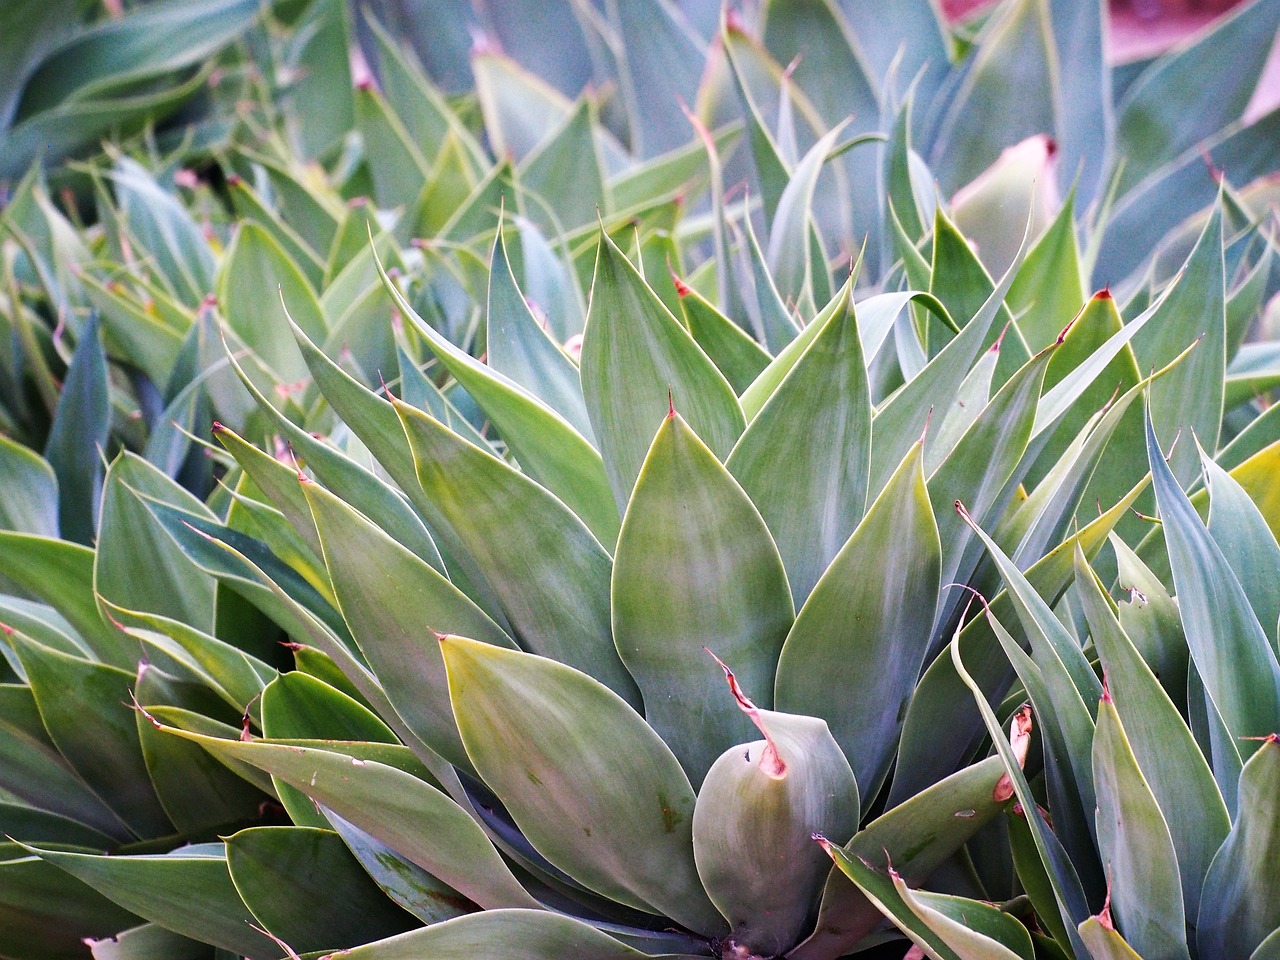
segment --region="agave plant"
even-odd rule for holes
[[[1151,311],[1122,328],[1110,297],[1094,297],[1058,343],[996,382],[1002,349],[985,346],[1024,258],[910,381],[872,402],[876,364],[913,301],[951,318],[939,301],[915,292],[854,298],[852,279],[739,394],[690,333],[694,309],[716,317],[711,303],[687,291],[689,328],[676,319],[626,255],[602,232],[579,371],[538,324],[516,286],[501,234],[492,251],[485,364],[467,355],[420,318],[391,277],[381,275],[403,318],[497,429],[502,445],[466,424],[403,348],[398,391],[365,388],[294,325],[290,329],[324,405],[304,428],[292,422],[229,355],[289,454],[284,463],[222,426],[215,433],[243,472],[226,520],[183,499],[134,460],[113,465],[106,490],[172,550],[166,580],[193,566],[245,598],[331,666],[272,680],[242,731],[142,689],[139,703],[162,736],[198,746],[278,797],[295,825],[247,829],[218,844],[134,858],[40,848],[39,854],[156,926],[250,956],[277,956],[282,948],[246,921],[300,952],[351,946],[354,957],[500,955],[840,957],[877,937],[885,916],[940,957],[977,949],[1089,956],[1109,878],[1116,927],[1142,949],[1143,885],[1115,872],[1146,839],[1091,823],[1092,804],[1113,812],[1134,793],[1114,785],[1126,726],[1085,708],[1102,690],[1083,643],[1103,626],[1071,632],[1050,608],[1112,613],[1088,566],[1146,484],[1142,473],[1107,512],[1073,530],[1076,506],[1100,476],[1132,467],[1101,454],[1148,390],[1151,413],[1192,352],[1093,411],[1093,382],[1149,323],[1177,324],[1200,270],[1222,258],[1222,216],[1213,216],[1182,278]],[[998,727],[1011,716],[1026,758],[1029,697],[1045,747],[1034,793]],[[425,926],[356,948],[396,919],[368,907],[382,892]],[[958,581],[994,593],[991,618],[968,619],[946,585]],[[112,616],[158,626],[133,585],[117,584]],[[1052,363],[1101,327],[1103,340],[1046,390]],[[312,904],[319,870],[345,879],[318,918]],[[1153,445],[1162,515],[1179,488]],[[1028,479],[1055,434],[1063,451],[1041,480]],[[1225,729],[1263,736],[1267,707]],[[1265,874],[1251,867],[1242,903],[1266,896]],[[1270,449],[1236,469],[1250,483]],[[1258,514],[1250,543],[1275,544]],[[1197,655],[1205,692],[1222,682]],[[1144,714],[1117,682],[1114,703]],[[1061,437],[1075,410],[1088,422]],[[988,731],[1002,756],[982,757]],[[1176,644],[1146,651],[1176,661]]]

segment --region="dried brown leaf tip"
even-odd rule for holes
[[[1115,927],[1112,919],[1110,907],[1111,903],[1111,890],[1109,882],[1108,884],[1105,899],[1101,911],[1097,915],[1097,919],[1102,927],[1108,930],[1114,931]]]
[[[1020,769],[1024,767],[1030,743],[1031,733],[1033,728],[1032,713],[1029,705],[1024,704],[1013,715],[1010,725],[1010,745]],[[997,783],[993,792],[993,798],[998,802],[1004,802],[1013,797],[1015,791],[1012,780],[1006,771]]]
[[[759,769],[768,776],[776,780],[784,779],[787,769],[786,764],[778,753],[773,738],[763,722],[759,708],[742,692],[731,669],[710,650],[703,648],[723,670],[731,692],[740,708],[760,731],[764,737],[766,745],[759,759]]]

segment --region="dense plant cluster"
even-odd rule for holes
[[[1254,0],[1169,54],[1118,69],[1106,62],[1102,4],[1009,0],[956,28],[927,1],[761,0],[740,11],[672,0],[447,2],[365,8],[335,0],[160,0],[87,23],[83,0],[18,1],[0,111],[0,957],[22,960],[250,957],[830,960],[852,955],[984,960],[1270,960],[1280,956],[1280,450],[1280,349],[1270,340],[1279,113],[1241,120],[1280,22],[1280,0]]]

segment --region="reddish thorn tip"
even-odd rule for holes
[[[1113,298],[1108,285],[1095,293],[1093,298],[1096,300],[1111,300]]]
[[[689,295],[692,291],[690,287],[681,280],[674,272],[670,273],[678,296],[682,299]]]
[[[676,410],[674,406],[672,390],[669,388],[668,393],[669,407],[667,417],[668,420],[674,419],[676,415]]]

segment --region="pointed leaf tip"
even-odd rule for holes
[[[731,692],[739,707],[751,720],[765,738],[766,746],[760,757],[759,769],[772,779],[780,780],[785,777],[788,767],[778,753],[773,739],[760,716],[761,711],[741,689],[732,670],[708,648],[703,648],[723,670]]]

